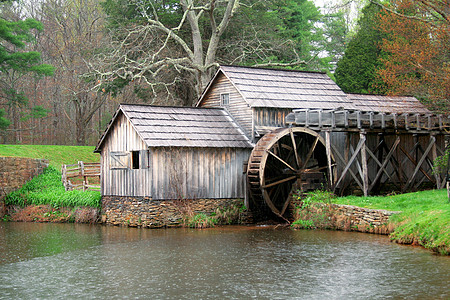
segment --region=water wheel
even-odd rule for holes
[[[292,128],[281,128],[264,135],[257,143],[250,156],[247,171],[247,180],[250,193],[250,208],[260,215],[272,212],[279,217],[288,220],[285,215],[293,193],[299,190],[304,192],[320,188],[326,183],[328,165],[324,139],[316,132],[306,128],[298,127]]]

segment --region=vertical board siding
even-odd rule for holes
[[[102,159],[101,162],[102,175],[101,179],[102,195],[115,195],[120,196],[124,195],[135,196],[152,196],[151,186],[146,183],[151,182],[151,174],[146,168],[146,164],[143,165],[145,169],[133,169],[129,168],[121,169],[111,169],[110,152],[121,152],[140,151],[141,156],[141,164],[146,158],[147,148],[145,144],[136,132],[131,124],[122,113],[117,119],[110,131],[110,133],[107,137],[101,152]]]
[[[344,132],[331,132],[330,135],[330,141],[332,145],[336,147],[341,155],[344,156],[345,148],[345,143],[346,133]],[[340,174],[343,170],[345,168],[336,157],[334,157],[335,161],[336,163],[337,161],[336,169],[337,167],[337,173]],[[319,133],[325,141],[325,136],[324,132]],[[331,154],[335,155],[333,149]]]
[[[127,119],[121,114],[105,141],[102,151],[102,177],[101,181],[102,195],[121,196],[148,196],[154,199],[207,198],[244,198],[244,173],[233,170],[242,170],[243,165],[248,159],[251,149],[233,148],[172,148],[160,147],[148,149]],[[110,169],[110,152],[123,152],[140,151],[141,170],[128,168],[116,169]]]
[[[255,108],[255,125],[258,126],[281,127],[286,127],[285,119],[288,114],[292,112],[292,109],[280,108]]]
[[[244,131],[247,137],[251,137],[252,127],[252,110],[245,100],[242,96],[224,74],[219,74],[215,81],[214,88],[209,90],[205,96],[202,102],[201,107],[213,107],[218,108],[222,107],[220,104],[220,94],[226,93],[230,93],[229,103],[226,107],[226,109],[229,113],[236,121],[241,127]]]
[[[154,164],[153,169],[164,170],[163,172],[158,172],[158,178],[153,181],[153,185],[158,185],[152,188],[153,194],[153,199],[186,199],[209,198],[243,198],[244,184],[243,176],[246,176],[241,172],[236,174],[232,170],[242,170],[243,165],[248,159],[250,153],[250,149],[221,148],[166,148],[165,147],[151,149]]]

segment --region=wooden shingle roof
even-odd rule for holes
[[[204,108],[182,107],[171,107],[122,104],[119,108],[111,123],[113,123],[116,116],[121,112],[125,115],[139,135],[148,147],[214,147],[249,148],[253,147],[251,143],[240,128],[233,120],[225,110],[221,109]],[[96,150],[97,152],[101,147],[102,143],[111,126],[110,125],[100,140]]]
[[[257,68],[234,66],[221,66],[218,72],[222,72],[231,82],[236,88],[250,107],[290,108],[333,109],[341,108],[346,109],[355,109],[352,102],[348,99],[346,95],[325,73]]]
[[[347,94],[349,98],[354,104],[358,110],[365,111],[370,111],[388,113],[395,113],[399,114],[404,113],[412,113],[427,114],[431,113],[427,108],[414,97],[410,96],[391,96],[379,95],[357,94]]]

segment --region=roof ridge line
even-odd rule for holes
[[[272,67],[274,68],[267,67],[249,66],[229,65],[220,65],[220,67],[229,67],[240,68],[245,69],[243,68],[258,70],[262,70],[281,71],[297,73],[309,73],[324,74],[328,74],[324,71],[314,71],[300,70],[286,69],[278,68]]]

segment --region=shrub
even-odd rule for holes
[[[292,227],[296,228],[297,229],[314,229],[315,227],[315,225],[313,221],[311,220],[305,220],[299,219],[292,223]]]
[[[216,211],[208,215],[202,212],[200,213],[194,213],[190,204],[186,200],[181,207],[180,211],[183,215],[183,222],[184,226],[194,228],[206,228],[213,227],[218,224],[223,225],[240,224],[242,216],[247,209],[243,203],[239,205],[234,204],[229,206],[225,208],[217,208]]]
[[[214,216],[207,216],[206,214],[202,213],[198,213],[187,219],[187,226],[193,228],[205,228],[214,227],[214,226],[218,221],[216,217]]]
[[[335,197],[331,192],[324,190],[318,190],[304,194],[299,191],[292,197],[299,202],[295,208],[294,213],[294,221],[291,226],[297,229],[305,229],[324,228],[331,229],[335,227],[333,223],[333,210],[331,206],[326,204],[331,204],[331,200]]]
[[[217,209],[214,215],[217,219],[217,223],[220,224],[224,224],[228,225],[233,224],[240,224],[242,215],[247,209],[246,207],[243,203],[240,205],[230,205],[229,207],[223,208],[217,208]]]

